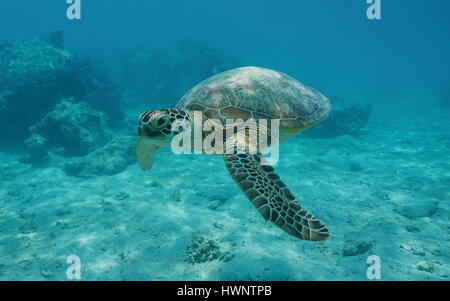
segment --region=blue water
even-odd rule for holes
[[[368,20],[366,1],[298,0],[276,1],[181,1],[137,0],[130,2],[81,0],[81,20],[70,20],[65,16],[68,5],[62,0],[26,1],[1,1],[0,7],[0,280],[69,280],[78,278],[82,280],[367,280],[368,256],[377,255],[381,280],[448,280],[450,271],[449,219],[450,183],[450,4],[447,0],[425,1],[415,0],[381,1],[381,20]],[[302,241],[265,222],[229,176],[220,157],[201,155],[175,156],[168,149],[160,152],[151,171],[141,172],[133,153],[138,114],[146,110],[174,106],[182,95],[199,82],[215,74],[239,66],[259,66],[281,71],[327,95],[335,107],[328,121],[283,144],[276,171],[305,207],[326,222],[333,237],[324,243]],[[79,259],[80,275],[66,272],[74,267],[70,254]]]

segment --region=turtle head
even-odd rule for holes
[[[143,170],[147,170],[152,167],[155,155],[159,148],[165,146],[169,146],[173,137],[183,131],[189,121],[189,115],[183,109],[161,109],[159,110],[153,110],[145,112],[139,115],[138,136],[136,141],[135,150],[137,159],[140,166]]]
[[[141,113],[139,117],[138,136],[144,136],[153,141],[161,146],[168,146],[168,145],[173,137],[183,131],[189,119],[189,115],[184,110],[178,109],[163,109],[159,110],[154,110]]]

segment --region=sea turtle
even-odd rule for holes
[[[200,114],[202,122],[212,122],[216,128],[222,126],[223,135],[224,151],[222,155],[230,175],[256,207],[262,216],[290,234],[301,239],[315,241],[323,241],[329,237],[329,232],[325,225],[302,207],[296,198],[276,174],[273,167],[264,163],[265,159],[258,148],[254,148],[254,140],[248,139],[249,131],[233,131],[229,133],[225,131],[227,119],[250,120],[279,120],[279,141],[282,142],[327,118],[331,110],[331,105],[327,98],[319,92],[302,84],[294,79],[280,72],[260,67],[241,67],[218,74],[200,83],[185,94],[174,108],[167,109],[151,110],[139,115],[138,135],[135,147],[138,162],[142,169],[147,170],[151,168],[155,154],[161,146],[170,146],[174,137],[181,133],[192,135],[192,130],[195,126],[194,115]],[[259,127],[258,133],[269,133],[270,121],[266,128]],[[184,121],[183,126],[174,126],[180,120]],[[205,130],[202,134],[204,139],[209,132]],[[195,150],[199,147],[194,145]]]

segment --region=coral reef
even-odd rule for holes
[[[60,167],[69,175],[84,178],[90,178],[103,175],[112,175],[122,171],[134,161],[133,148],[135,136],[114,136],[107,123],[107,116],[102,112],[94,110],[88,102],[75,102],[73,98],[61,100],[53,111],[46,114],[43,118],[30,128],[31,135],[25,142],[28,152],[28,157],[22,158],[22,162],[41,165],[45,163]]]
[[[74,103],[73,97],[69,99],[64,99],[58,104],[54,110],[48,113],[38,122],[30,128],[31,136],[26,142],[30,155],[30,160],[33,162],[41,161],[46,156],[46,149],[53,147],[63,147],[68,155],[84,155],[105,143],[110,135],[110,131],[107,125],[107,118],[104,113],[93,110],[89,104],[85,102]]]
[[[124,52],[122,56],[125,83],[129,89],[134,90],[136,94],[148,104],[157,105],[168,105],[177,102],[184,93],[201,81],[213,75],[235,67],[237,66],[232,59],[224,56],[210,48],[204,45],[196,39],[187,39],[182,42],[172,49],[144,49],[140,48]]]
[[[79,58],[66,50],[62,49],[63,43],[62,32],[53,32],[48,39],[40,38],[28,40],[17,40],[9,42],[0,46],[0,135],[2,141],[8,141],[9,146],[21,145],[28,135],[28,128],[39,120],[46,114],[53,109],[58,102],[63,98],[73,97],[75,101],[88,101],[95,109],[105,112],[110,118],[111,123],[123,118],[119,105],[120,92],[116,86],[99,78],[92,69],[87,59]]]
[[[314,138],[331,138],[344,135],[358,136],[361,132],[362,129],[368,121],[372,110],[370,104],[361,103],[357,103],[350,106],[346,105],[344,101],[338,97],[330,97],[330,100],[333,106],[332,112],[326,120],[316,126],[305,132],[306,136]]]
[[[70,160],[66,163],[63,169],[68,175],[86,178],[96,177],[102,175],[111,175],[116,174],[124,170],[129,165],[135,161],[133,149],[135,137],[131,136],[119,136],[114,138],[104,146],[94,151],[83,157],[77,157]]]

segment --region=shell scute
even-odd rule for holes
[[[272,119],[276,118],[281,120],[281,127],[285,129],[306,129],[323,120],[328,116],[331,110],[331,106],[327,98],[316,90],[306,86],[285,74],[270,69],[255,67],[243,67],[230,70],[216,75],[200,83],[183,96],[176,107],[202,111],[209,118],[216,118],[224,122],[227,119]]]

